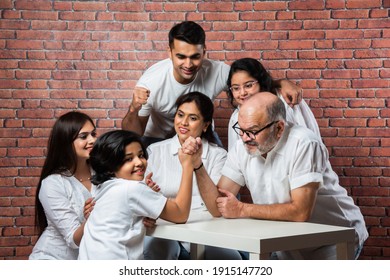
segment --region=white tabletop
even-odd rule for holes
[[[353,228],[340,227],[320,224],[297,222],[288,222],[246,219],[235,219],[213,218],[206,214],[207,218],[201,217],[191,217],[189,222],[185,224],[171,224],[163,221],[153,230],[148,230],[148,235],[156,237],[187,242],[204,245],[220,247],[244,251],[261,256],[274,251],[294,250],[312,247],[335,244],[340,246],[339,251],[339,258],[352,258],[353,252],[353,246],[355,235]]]

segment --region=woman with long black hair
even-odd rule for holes
[[[91,190],[92,185],[90,180],[92,172],[88,162],[90,152],[96,139],[96,128],[91,118],[84,113],[73,111],[63,115],[55,122],[49,138],[46,158],[42,170],[37,189],[36,200],[36,227],[40,236],[34,247],[29,259],[53,259],[76,260],[78,256],[78,247],[83,234],[85,220],[84,209],[85,204],[92,205]]]

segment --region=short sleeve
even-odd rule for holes
[[[294,161],[290,175],[291,179],[291,190],[305,185],[312,182],[317,182],[321,184],[323,183],[323,174],[326,168],[327,152],[325,146],[321,142],[317,141],[303,141],[303,143],[299,143],[296,152],[295,161]]]
[[[165,206],[167,198],[163,196],[160,192],[155,192],[144,183],[140,182],[135,186],[127,189],[128,203],[132,209],[133,213],[134,213],[138,216],[145,217],[149,217],[155,219],[159,217]]]
[[[221,176],[221,172],[227,158],[227,152],[221,148],[216,148],[216,152],[215,156],[212,157],[212,160],[207,163],[208,165],[208,172],[211,179],[214,183],[215,184],[217,184]]]
[[[232,150],[228,152],[227,157],[227,159],[221,173],[222,173],[222,175],[230,179],[236,183],[241,186],[245,186],[245,180],[244,175],[240,167],[239,162],[237,159],[239,158],[237,154],[238,153],[237,144]]]

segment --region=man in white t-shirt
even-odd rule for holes
[[[355,259],[359,256],[361,248],[368,235],[362,214],[344,188],[340,186],[337,174],[332,170],[329,160],[327,150],[319,137],[310,130],[302,126],[287,123],[285,107],[282,101],[272,93],[262,92],[251,97],[241,106],[235,131],[240,135],[242,141],[238,141],[233,149],[229,151],[227,160],[222,170],[222,175],[216,187],[209,178],[206,171],[202,168],[195,172],[200,193],[210,213],[215,216],[222,216],[226,218],[247,218],[320,223],[355,228]],[[276,252],[275,256],[280,259],[287,259],[299,257],[306,259],[336,259],[336,246],[325,246],[320,248],[310,248],[293,252]],[[245,184],[250,192],[254,204],[243,203],[235,198],[238,192]],[[182,148],[189,151],[198,149],[196,144]]]
[[[136,85],[128,112],[122,121],[122,128],[136,132],[146,138],[147,144],[169,138],[173,130],[173,122],[175,110],[174,105],[178,97],[189,92],[196,91],[206,94],[212,101],[225,89],[230,66],[222,62],[205,59],[206,48],[205,43],[205,33],[202,27],[193,21],[185,21],[173,26],[169,33],[169,58],[155,64],[146,70]],[[281,94],[291,106],[298,103],[301,99],[300,88],[289,82],[285,80],[280,82],[282,87]]]

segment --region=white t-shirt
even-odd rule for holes
[[[286,120],[289,122],[309,128],[311,130],[321,139],[320,131],[316,120],[312,112],[306,102],[303,100],[292,108],[288,105],[282,96],[279,93],[278,96],[283,102],[285,106],[286,110]],[[235,109],[230,118],[228,126],[228,149],[229,151],[235,146],[236,142],[240,140],[240,136],[236,133],[232,127],[238,120],[238,116],[239,108]]]
[[[145,71],[145,72],[139,80],[136,86],[146,88],[150,90],[150,95],[146,105],[143,105],[139,112],[139,116],[150,116],[143,136],[162,138],[167,138],[168,135],[173,132],[173,122],[175,110],[175,102],[178,97],[193,91],[197,91],[206,95],[213,101],[222,91],[226,89],[226,82],[229,74],[230,66],[222,62],[214,61],[205,59],[201,68],[196,75],[195,79],[190,84],[182,84],[176,81],[173,75],[173,65],[171,59],[165,59],[155,64]]]
[[[91,197],[91,193],[73,176],[69,177],[57,174],[49,176],[43,180],[39,194],[39,199],[44,209],[48,225],[38,240],[34,247],[29,259],[33,260],[38,259],[76,260],[78,256],[78,246],[74,243],[73,234],[78,229],[84,220],[83,210],[85,201]]]
[[[339,185],[338,176],[332,169],[329,161],[327,149],[319,138],[310,130],[304,127],[290,124],[285,126],[285,130],[276,147],[269,152],[266,159],[261,156],[252,156],[247,153],[242,141],[238,141],[235,147],[229,151],[227,160],[221,174],[242,186],[246,185],[250,191],[254,204],[268,204],[285,203],[291,201],[290,192],[310,182],[320,182],[314,209],[309,222],[349,227],[354,227],[359,237],[359,242],[361,246],[368,236],[364,220],[359,208],[354,204],[353,199],[349,197],[345,189]]]
[[[179,190],[182,174],[182,167],[178,155],[178,150],[181,146],[176,134],[174,137],[163,141],[152,144],[148,148],[148,152],[149,156],[148,161],[148,166],[146,174],[153,172],[153,176],[152,178],[159,186],[161,190],[160,191],[165,197],[175,198]],[[212,181],[217,184],[221,176],[221,171],[226,159],[227,152],[223,149],[214,144],[210,143],[206,140],[202,139],[203,148],[202,155],[202,161]],[[193,190],[191,208],[191,212],[199,210],[200,211],[208,211],[200,195],[196,179],[194,175],[193,182]]]
[[[130,260],[143,259],[143,244],[145,233],[145,229],[142,222],[143,217],[149,217],[154,219],[158,218],[165,206],[167,199],[161,194],[154,191],[142,182],[116,178],[105,182],[94,189],[92,194],[95,198],[96,203],[92,212],[85,225],[83,237],[80,244],[79,255],[79,259],[84,260],[90,259],[113,260]]]

